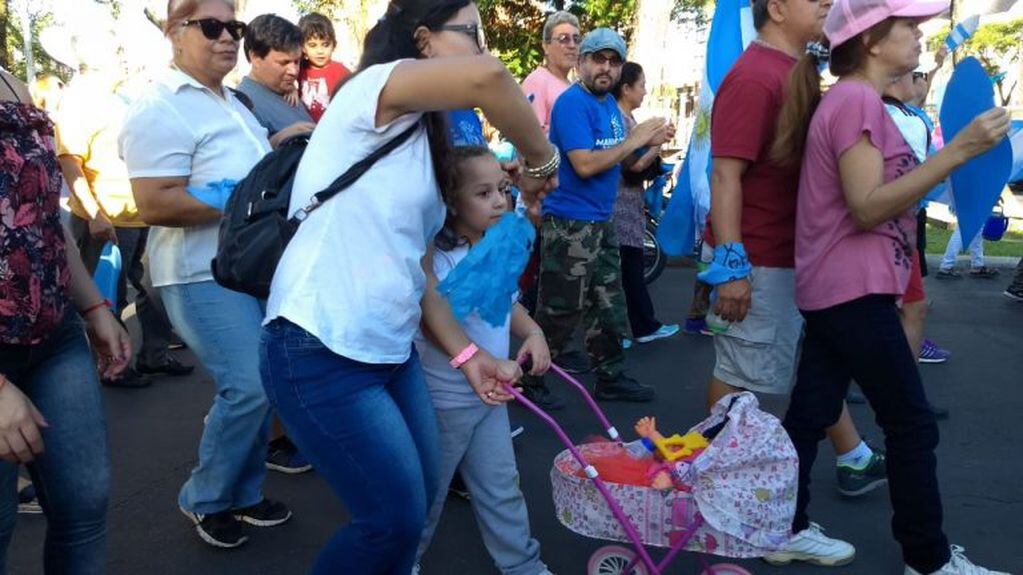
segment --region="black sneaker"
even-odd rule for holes
[[[523,385],[523,395],[534,404],[545,411],[555,411],[563,409],[565,406],[564,400],[560,397],[552,392],[546,384],[542,383]]]
[[[454,495],[467,501],[470,501],[470,494],[466,485],[465,484],[460,471],[456,470],[449,485],[448,492],[450,495]]]
[[[1019,302],[1023,302],[1023,285],[1013,284],[1003,292],[1004,296],[1012,300]]]
[[[274,501],[264,498],[261,502],[249,507],[236,509],[232,510],[233,517],[238,521],[259,527],[271,527],[283,524],[292,518],[292,512],[283,503]]]
[[[194,370],[194,366],[184,364],[172,357],[167,357],[165,361],[161,364],[155,365],[149,365],[140,361],[136,361],[135,369],[139,373],[145,375],[165,375],[175,377],[190,375]]]
[[[117,388],[142,388],[150,386],[152,382],[150,378],[140,373],[133,368],[129,366],[117,379],[103,379],[101,383],[105,386]]]
[[[310,462],[305,458],[294,444],[286,437],[282,437],[270,442],[265,465],[267,469],[291,475],[304,473],[309,471],[313,468]]]
[[[18,492],[18,502],[17,513],[22,514],[42,514],[43,510],[39,501],[33,484],[29,483]]]
[[[640,383],[636,380],[624,374],[613,380],[598,380],[594,395],[597,399],[607,401],[644,402],[652,401],[656,395],[655,390],[651,387]]]
[[[556,364],[568,373],[576,375],[585,374],[591,370],[591,365],[587,354],[579,350],[567,350],[559,355]]]
[[[888,483],[885,454],[875,449],[868,464],[862,469],[856,469],[849,466],[839,465],[836,470],[838,491],[844,496],[853,497],[863,495]]]
[[[201,539],[208,544],[215,547],[227,549],[236,548],[246,543],[248,538],[243,532],[241,523],[235,518],[231,511],[224,511],[212,514],[200,514],[191,512],[181,508],[182,512],[192,521]]]

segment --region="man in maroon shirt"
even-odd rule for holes
[[[715,262],[722,265],[737,253],[747,255],[749,274],[725,275],[733,281],[718,278],[714,308],[707,320],[715,336],[716,363],[708,394],[711,405],[727,394],[743,390],[786,395],[791,392],[803,322],[795,303],[794,248],[796,204],[800,170],[798,159],[782,166],[769,157],[791,70],[810,42],[820,38],[831,0],[755,0],[753,4],[754,23],[759,35],[727,74],[716,94],[711,121],[713,169],[711,180],[712,201],[708,237],[715,246]],[[845,454],[855,467],[848,468],[860,480],[848,494],[863,493],[886,483],[884,460],[862,442],[847,411],[832,433],[837,453]],[[797,534],[781,551],[764,558],[775,565],[796,560],[831,566],[844,565],[853,559],[856,550],[848,543],[826,537],[816,525]]]

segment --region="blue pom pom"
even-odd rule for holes
[[[518,286],[518,280],[529,259],[536,234],[534,227],[524,216],[513,213],[503,215],[499,222],[488,230],[480,242],[470,249],[468,254],[438,286],[439,293],[447,298],[456,318],[462,321],[474,311],[490,326],[500,326],[507,322]]]
[[[227,202],[239,181],[229,179],[225,179],[220,181],[208,183],[204,188],[187,187],[187,192],[201,202],[219,210],[223,210]]]

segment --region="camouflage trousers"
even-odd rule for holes
[[[599,379],[615,379],[621,373],[624,357],[621,342],[627,335],[627,308],[622,288],[619,246],[613,222],[584,222],[548,216],[543,220],[538,301],[535,319],[545,332],[554,362],[564,350],[580,322],[584,329],[586,349],[593,367]]]

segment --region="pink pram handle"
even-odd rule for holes
[[[556,364],[551,363],[550,369],[562,379],[577,389],[592,411],[601,423],[610,440],[621,443],[621,437],[616,427],[611,424],[602,410],[588,391],[585,386]],[[520,363],[525,364],[528,359],[528,355]]]

